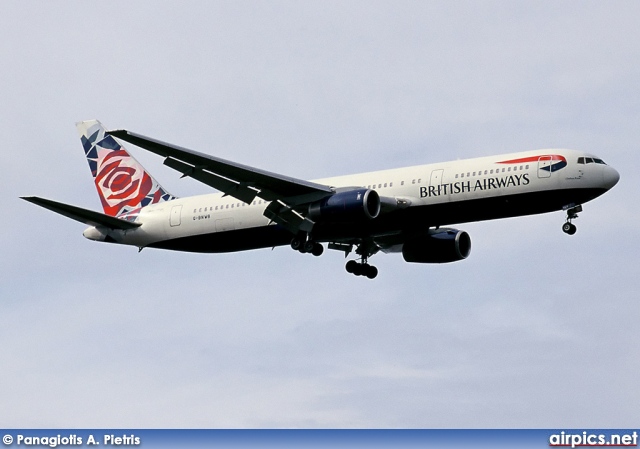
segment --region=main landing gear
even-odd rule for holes
[[[368,258],[378,251],[378,247],[371,241],[369,242],[362,242],[356,250],[356,254],[360,255],[360,262],[353,260],[348,261],[345,267],[346,271],[357,276],[364,276],[370,279],[374,279],[378,274],[378,269],[374,266],[368,264]]]
[[[581,205],[577,205],[567,209],[567,221],[563,224],[562,229],[565,233],[569,235],[573,235],[576,233],[577,229],[575,225],[571,223],[572,220],[578,218],[577,214],[583,210]]]
[[[347,272],[351,273],[357,276],[365,276],[370,279],[374,279],[378,274],[378,269],[374,266],[370,265],[364,261],[358,262],[355,260],[351,260],[347,262],[345,267]]]
[[[297,236],[292,239],[291,244],[291,248],[302,253],[310,253],[315,256],[319,256],[324,252],[324,247],[319,243],[315,242],[307,235],[303,236]]]
[[[371,241],[359,243],[356,252],[360,257],[359,261],[355,260],[351,260],[346,263],[346,271],[357,276],[364,276],[370,279],[374,279],[378,274],[378,268],[367,263],[369,257],[376,253],[380,249]],[[310,253],[315,256],[319,256],[323,253],[324,249],[323,245],[314,241],[308,233],[301,233],[292,239],[290,245],[292,249],[304,253]],[[345,252],[345,258],[351,251],[354,244],[335,243],[329,243],[329,249],[340,250]]]

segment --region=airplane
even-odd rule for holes
[[[357,257],[345,263],[348,273],[373,279],[378,275],[378,269],[367,261],[375,254],[400,252],[407,263],[446,263],[467,259],[471,250],[471,240],[467,232],[448,227],[456,224],[544,213],[563,210],[567,215],[561,230],[572,236],[577,230],[572,222],[582,210],[582,205],[611,189],[619,180],[619,172],[594,155],[567,149],[547,149],[393,169],[308,181],[266,171],[187,149],[124,130],[107,131],[97,119],[77,123],[77,128],[103,208],[102,213],[34,196],[23,199],[88,225],[83,235],[90,240],[151,248],[204,253],[232,252],[288,245],[296,251],[321,256],[325,243],[328,249],[344,252],[346,259],[353,251]],[[166,191],[125,149],[119,141],[124,141],[164,157],[164,165],[220,191],[210,194],[179,198]]]

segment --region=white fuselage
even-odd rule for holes
[[[396,216],[398,233],[408,226],[408,220],[424,220],[425,227],[553,211],[588,201],[612,187],[620,177],[615,170],[594,157],[578,151],[553,149],[532,151],[379,171],[315,180],[316,183],[336,187],[363,187],[375,190],[380,196],[402,199],[408,207],[373,219],[384,223],[380,228],[370,227],[367,232],[373,235],[393,233]],[[181,249],[162,243],[209,235],[207,242],[200,249],[194,241],[185,250],[192,251],[215,252],[264,247],[287,243],[283,238],[260,240],[259,233],[246,244],[237,248],[217,243],[240,233],[244,240],[250,232],[277,226],[262,214],[269,203],[257,198],[250,205],[220,193],[215,193],[177,199],[147,206],[141,209],[136,220],[142,225],[135,229],[114,231],[91,227],[83,234],[89,239],[104,240],[107,233],[115,242],[142,247],[152,246]]]

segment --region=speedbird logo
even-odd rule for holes
[[[533,163],[539,163],[539,169],[550,172],[555,172],[562,169],[567,166],[567,162],[564,156],[560,155],[538,155],[540,156],[535,156],[523,158],[504,161],[496,162],[499,164],[510,164]]]

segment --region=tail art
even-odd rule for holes
[[[171,200],[177,198],[166,192],[124,148],[111,136],[105,134],[105,129],[97,119],[77,123],[77,127],[105,214],[116,217],[131,219],[135,217],[140,208],[148,205]]]

